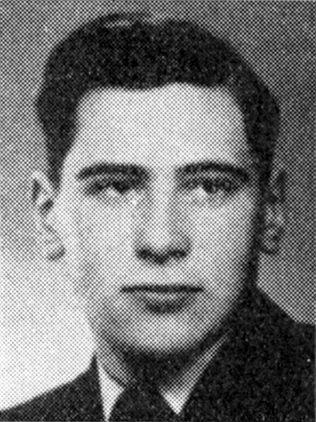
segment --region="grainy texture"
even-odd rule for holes
[[[312,190],[313,172],[313,113],[315,97],[314,79],[315,47],[315,5],[311,2],[211,2],[201,1],[189,2],[117,2],[111,6],[106,2],[96,1],[92,3],[71,1],[55,2],[38,2],[34,1],[1,1],[0,14],[2,33],[1,46],[3,57],[0,63],[2,108],[1,125],[3,186],[2,191],[2,207],[4,211],[2,228],[5,257],[4,292],[1,301],[4,323],[3,335],[5,355],[0,367],[4,382],[0,406],[6,406],[20,401],[70,378],[87,364],[91,347],[89,335],[72,299],[72,293],[66,284],[67,276],[61,269],[48,267],[38,259],[39,250],[35,244],[35,232],[30,204],[28,179],[33,169],[45,167],[42,135],[35,120],[33,104],[41,79],[43,65],[52,46],[79,24],[109,11],[118,10],[127,6],[130,11],[147,5],[150,9],[173,14],[178,17],[193,19],[229,39],[243,54],[279,98],[282,118],[277,160],[283,162],[288,173],[287,192],[287,229],[281,252],[276,258],[262,258],[260,285],[297,320],[313,322],[313,194]],[[78,357],[78,347],[84,342],[87,352],[81,348]]]
[[[223,348],[200,380],[180,417],[172,416],[167,419],[154,419],[159,421],[224,422],[228,421],[243,422],[279,421],[290,422],[314,422],[313,402],[312,343],[312,328],[307,329],[290,321],[288,317],[266,298],[259,294],[254,302],[249,306],[245,306],[243,314],[233,328],[231,341]],[[96,363],[94,359],[87,371],[71,382],[15,408],[0,414],[1,420],[85,421],[99,421],[103,419],[101,401],[97,379]],[[135,421],[140,419],[126,417],[126,421]],[[134,394],[133,404],[140,406],[136,399]],[[129,403],[133,415],[135,407]],[[144,405],[138,414],[143,414]],[[273,330],[272,326],[277,326],[278,330]],[[143,420],[152,421],[145,416]],[[250,353],[253,359],[248,359]]]

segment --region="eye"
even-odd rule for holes
[[[201,185],[207,194],[215,194],[221,191],[225,193],[230,193],[236,189],[236,187],[231,179],[207,179],[203,181],[202,181]]]
[[[93,181],[88,187],[88,193],[93,195],[97,195],[102,193],[106,194],[110,196],[120,195],[121,196],[125,195],[131,191],[136,189],[138,185],[137,181],[128,179],[109,180],[105,178],[103,179],[98,179]]]
[[[208,177],[198,177],[190,180],[185,181],[184,185],[187,190],[192,191],[196,189],[202,189],[208,194],[214,194],[219,191],[223,191],[229,193],[236,189],[237,189],[237,183],[232,180],[228,178],[222,178],[216,177],[218,178]]]
[[[196,177],[190,178],[185,181],[184,186],[186,194],[192,203],[197,204],[210,204],[219,205],[232,196],[239,188],[240,183],[236,180],[234,180],[230,177],[226,176],[210,175],[197,175]]]

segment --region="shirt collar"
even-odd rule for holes
[[[200,377],[216,354],[222,345],[226,340],[226,336],[223,336],[217,343],[208,349],[195,361],[177,377],[167,384],[160,386],[160,392],[170,407],[176,414],[180,414],[189,398],[190,395]],[[108,421],[112,410],[119,397],[124,391],[124,387],[108,375],[99,362],[98,363],[98,373],[100,384],[102,405],[105,421]]]
[[[108,421],[112,410],[118,398],[124,390],[124,387],[122,386],[107,374],[106,372],[100,364],[98,360],[98,373],[100,385],[101,393],[101,398],[104,417],[106,422]]]

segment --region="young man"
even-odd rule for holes
[[[47,140],[50,173],[34,175],[34,200],[48,258],[57,259],[64,255],[95,339],[96,354],[89,370],[72,382],[2,414],[2,419],[20,420],[191,421],[310,421],[313,414],[312,387],[312,328],[295,323],[256,288],[257,264],[260,249],[270,254],[277,251],[283,227],[282,202],[283,192],[282,175],[271,175],[272,157],[278,129],[278,107],[268,90],[230,46],[194,24],[171,20],[153,21],[145,17],[111,15],[100,18],[81,27],[55,48],[47,64],[44,83],[36,106]]]

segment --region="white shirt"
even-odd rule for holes
[[[187,368],[175,379],[167,385],[162,386],[159,388],[162,395],[170,407],[176,414],[180,414],[196,384],[200,377],[222,345],[225,341],[227,337],[222,337],[217,343],[207,350],[194,362]],[[110,415],[113,408],[120,395],[123,393],[124,389],[125,388],[108,375],[99,362],[98,363],[98,371],[101,391],[101,395],[104,418],[105,422],[109,420]]]

